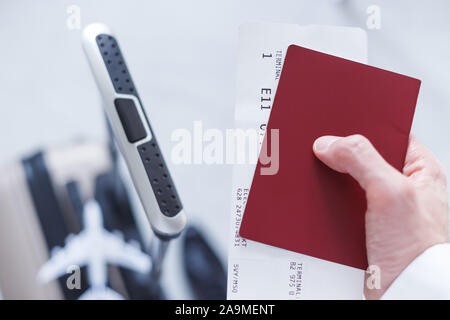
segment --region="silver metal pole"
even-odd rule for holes
[[[152,241],[150,250],[150,254],[152,258],[152,265],[151,276],[152,280],[157,281],[159,281],[160,276],[161,272],[162,266],[170,240],[163,240],[159,238],[155,235],[154,239]]]

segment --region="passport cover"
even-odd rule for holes
[[[347,136],[354,134],[361,134],[367,137],[379,152],[392,166],[401,171],[404,163],[413,116],[420,86],[420,80],[297,46],[293,45],[288,48],[266,131],[279,128],[279,169],[276,175],[261,175],[261,162],[257,164],[240,229],[240,237],[360,269],[366,269],[368,265],[365,244],[365,220],[366,202],[364,191],[351,176],[333,171],[314,156],[312,146],[316,138],[325,135]]]

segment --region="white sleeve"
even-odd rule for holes
[[[439,244],[429,248],[416,258],[394,281],[382,297],[384,300],[393,299],[450,299],[450,244]]]

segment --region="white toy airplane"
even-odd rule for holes
[[[141,251],[138,244],[131,243],[126,243],[120,235],[108,232],[103,226],[103,219],[101,210],[96,201],[90,201],[85,204],[83,215],[84,228],[78,235],[71,235],[66,238],[66,244],[64,248],[55,247],[52,251],[51,259],[42,266],[38,274],[38,279],[43,282],[47,282],[66,274],[67,267],[74,265],[79,267],[87,265],[88,281],[90,288],[78,298],[83,300],[96,299],[123,299],[118,293],[107,287],[107,264],[111,264],[116,265],[140,272],[145,273],[149,272],[152,265],[150,257]]]

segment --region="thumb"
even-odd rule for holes
[[[400,179],[404,178],[401,173],[386,162],[373,146],[368,139],[361,135],[352,135],[347,137],[329,136],[323,136],[316,139],[313,146],[313,150],[316,156],[324,163],[331,168],[342,173],[347,173],[357,180],[363,189],[367,190],[371,185],[376,183],[379,187],[380,184],[394,183],[393,179]]]

